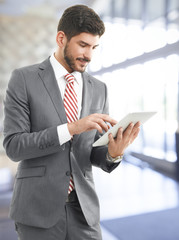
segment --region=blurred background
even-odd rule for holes
[[[179,127],[179,17],[179,0],[85,0],[81,1],[67,0],[22,0],[0,0],[0,142],[0,240],[17,240],[13,224],[8,218],[8,211],[17,165],[7,158],[2,145],[3,137],[3,102],[8,82],[12,71],[16,68],[41,62],[53,53],[56,47],[56,30],[59,19],[65,9],[73,4],[84,4],[94,9],[100,16],[105,24],[106,32],[101,38],[100,46],[95,53],[87,71],[91,74],[107,84],[108,88],[110,108],[110,115],[118,121],[129,112],[148,111],[157,111],[157,114],[144,125],[136,142],[129,148],[121,165],[113,173],[108,174],[94,168],[94,178],[101,205],[101,222],[104,240],[113,240],[117,239],[126,240],[168,239],[172,240],[179,239]]]

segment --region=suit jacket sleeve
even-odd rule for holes
[[[91,157],[91,161],[94,166],[99,167],[105,171],[110,173],[112,171],[121,163],[115,163],[111,162],[106,159],[106,155],[108,151],[108,147],[106,144],[105,146],[97,147],[92,148]],[[103,112],[105,114],[109,114],[109,106],[108,101],[107,88],[105,84],[105,102]],[[100,133],[97,131],[95,138],[95,142],[100,136]]]
[[[48,128],[38,132],[31,132],[30,109],[30,104],[28,101],[28,97],[25,80],[23,74],[20,70],[15,70],[12,74],[8,87],[4,104],[4,138],[3,145],[9,158],[15,161],[19,161],[25,159],[40,157],[46,155],[54,153],[60,150],[60,146],[58,137],[57,132],[57,126],[52,126]]]

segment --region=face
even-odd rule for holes
[[[97,36],[87,33],[82,33],[80,34],[75,36],[70,39],[70,41],[67,41],[65,46],[64,49],[64,66],[70,73],[74,71],[83,72],[84,72],[89,62],[91,61],[92,55],[94,51],[99,44],[99,36]]]

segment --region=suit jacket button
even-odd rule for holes
[[[70,171],[67,171],[66,174],[68,176],[72,175],[71,174]]]

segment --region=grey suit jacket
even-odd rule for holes
[[[65,202],[67,197],[70,175],[72,172],[77,193],[81,207],[88,224],[91,226],[99,222],[99,202],[94,187],[94,183],[92,173],[92,165],[102,168],[105,171],[110,172],[119,164],[111,163],[106,160],[107,146],[103,147],[92,148],[92,144],[99,136],[98,132],[94,130],[73,136],[73,141],[60,145],[57,133],[57,126],[67,122],[64,106],[53,70],[48,58],[43,63],[15,70],[12,74],[8,87],[5,102],[4,137],[3,145],[9,158],[14,161],[19,162],[10,209],[10,217],[16,221],[27,225],[45,228],[48,228],[56,224],[60,218],[65,218]],[[81,118],[94,113],[108,113],[107,90],[105,84],[97,80],[85,72],[83,74],[83,96]]]

